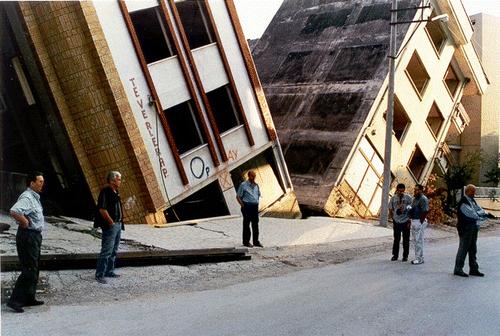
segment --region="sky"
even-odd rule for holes
[[[238,13],[245,35],[247,39],[254,39],[260,37],[280,6],[283,0],[235,0],[235,2]],[[500,0],[462,0],[465,8],[469,15],[477,14],[481,12],[500,17]]]

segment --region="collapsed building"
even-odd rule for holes
[[[304,208],[316,212],[325,212],[332,216],[351,216],[366,217],[377,216],[381,208],[382,179],[384,163],[385,115],[387,109],[388,65],[391,6],[391,0],[357,0],[349,1],[285,0],[262,37],[253,50],[253,55],[273,116],[299,202]],[[482,95],[487,85],[487,79],[477,55],[470,42],[473,31],[471,23],[460,1],[448,0],[419,1],[415,0],[398,1],[397,48],[395,83],[395,100],[391,163],[392,187],[399,182],[412,186],[417,183],[424,183],[434,169],[447,170],[451,154],[444,142],[451,124],[461,133],[469,120],[467,112],[461,103],[462,96]],[[448,22],[427,19],[447,13]]]
[[[235,189],[250,169],[255,169],[262,193],[261,210],[283,216],[296,216],[300,214],[266,101],[232,1],[215,0],[203,1],[168,0],[164,1],[2,2],[0,6],[2,80],[0,86],[0,102],[2,122],[1,160],[2,209],[8,209],[23,186],[22,180],[25,173],[35,169],[45,172],[46,188],[43,199],[46,210],[87,218],[92,216],[94,202],[109,170],[119,170],[124,177],[121,192],[126,222],[157,223],[240,213]]]

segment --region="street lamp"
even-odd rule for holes
[[[429,5],[398,9],[397,6],[397,0],[392,0],[390,28],[389,61],[389,72],[388,95],[388,106],[386,116],[386,126],[385,141],[384,160],[383,183],[381,202],[380,226],[387,226],[388,218],[388,207],[391,178],[391,161],[392,139],[394,112],[395,71],[395,62],[398,55],[396,52],[396,48],[397,24],[405,24],[407,23],[436,21],[447,22],[449,18],[447,14],[438,15],[432,18],[425,19],[421,16],[420,20],[403,21],[397,22],[397,14],[399,11],[422,10],[432,7]]]

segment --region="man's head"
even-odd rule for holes
[[[470,184],[465,187],[465,191],[464,191],[466,195],[472,198],[475,196],[476,189],[475,185],[471,184]]]
[[[112,188],[116,190],[120,187],[121,183],[121,173],[117,171],[110,171],[107,176],[107,181]]]
[[[248,172],[248,180],[253,183],[255,182],[256,173],[252,170],[251,170],[249,171]]]
[[[420,184],[416,184],[414,188],[414,194],[415,196],[419,196],[423,194],[423,186]]]
[[[405,185],[403,183],[399,183],[396,188],[396,194],[400,195],[404,194],[405,190]]]
[[[38,193],[41,193],[44,183],[44,178],[42,173],[40,172],[33,172],[28,175],[27,180],[28,187],[32,189],[34,191]]]

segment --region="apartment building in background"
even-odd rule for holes
[[[500,18],[483,13],[470,16],[474,32],[471,40],[487,74],[490,84],[484,94],[480,96],[468,96],[462,98],[462,104],[469,113],[470,119],[469,125],[459,137],[455,130],[450,130],[450,148],[456,152],[455,159],[459,162],[464,162],[471,153],[481,153],[483,160],[477,168],[472,182],[478,185],[487,185],[485,174],[493,168],[499,167],[500,161],[499,153],[500,129],[500,109],[498,105],[500,101],[500,68],[499,64],[500,56]]]
[[[376,217],[380,212],[384,161],[385,117],[387,107],[388,67],[391,0],[316,1],[310,0],[285,0],[262,37],[253,49],[253,55],[272,113],[299,202],[306,209],[335,216]],[[451,126],[459,133],[463,132],[470,120],[467,109],[461,102],[464,97],[483,96],[488,84],[488,80],[471,42],[473,27],[460,0],[398,1],[397,49],[391,171],[393,188],[396,183],[405,183],[411,191],[415,183],[424,183],[433,171],[445,172],[452,158],[452,154],[445,140]],[[427,20],[442,14],[447,14],[447,22]]]
[[[2,187],[18,190],[22,174],[33,169],[42,170],[46,176],[45,206],[50,211],[85,217],[92,216],[94,202],[109,170],[118,170],[124,175],[121,193],[127,223],[157,223],[241,213],[236,198],[236,189],[248,170],[255,169],[262,193],[261,210],[280,216],[296,216],[300,214],[266,101],[232,1],[148,0],[144,1],[24,2],[5,2],[0,4],[2,74],[0,102],[2,121]],[[3,193],[2,208],[9,208],[8,193]]]

